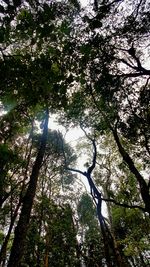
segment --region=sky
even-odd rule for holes
[[[55,116],[51,116],[49,122],[49,128],[52,130],[56,130],[60,131],[65,139],[66,143],[70,145],[75,151],[76,149],[76,147],[77,143],[82,141],[85,136],[84,132],[80,128],[80,127],[69,128],[68,130],[63,126],[58,124],[57,121],[57,115],[53,115]],[[77,166],[74,166],[77,168],[83,171],[85,171],[84,165],[86,162],[86,157],[81,156],[77,161]]]
[[[52,130],[59,130],[65,137],[66,142],[73,148],[76,149],[76,146],[78,142],[82,142],[85,137],[86,139],[84,132],[78,127],[72,128],[67,131],[66,130],[62,125],[58,125],[57,120],[57,116],[54,116],[50,118],[49,127]],[[74,166],[74,168],[82,171],[86,171],[86,169],[84,166],[84,165],[87,161],[87,157],[90,156],[83,153],[82,153],[80,157],[78,157],[76,166]],[[85,188],[83,186],[83,190],[86,188],[86,189],[90,194],[90,188],[86,177],[81,175],[77,173],[78,176],[81,181],[85,186]],[[107,216],[107,210],[106,205],[103,200],[102,205],[102,212],[104,216]],[[94,155],[91,155],[91,159],[92,157]]]

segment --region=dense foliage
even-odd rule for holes
[[[147,0],[132,1],[128,0],[97,0],[83,8],[77,0],[60,1],[36,0],[21,0],[6,1],[2,0],[0,4],[0,43],[0,73],[1,77],[0,100],[0,210],[1,215],[0,224],[0,262],[1,266],[16,267],[27,266],[46,267],[50,266],[89,267],[105,266],[112,267],[134,267],[149,266],[150,194],[149,168],[150,148],[149,140],[150,136],[150,88],[149,84],[150,76],[150,68],[148,63],[149,53],[149,39],[150,19],[149,4]],[[52,116],[57,117],[57,122],[67,130],[73,127],[79,127],[83,130],[84,136],[73,149],[64,134],[57,130],[51,131]],[[79,160],[84,166],[84,172],[78,166]],[[86,179],[87,190],[83,183]]]

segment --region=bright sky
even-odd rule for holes
[[[55,115],[51,117],[49,123],[49,128],[52,130],[59,130],[62,134],[64,137],[66,141],[72,148],[76,150],[76,147],[77,143],[82,141],[81,139],[85,137],[85,135],[83,131],[78,127],[70,128],[67,131],[66,128],[61,125],[60,126],[57,122],[57,115]],[[79,169],[83,171],[85,170],[84,165],[86,162],[86,156],[83,157],[85,158],[81,157],[78,161],[77,164]]]
[[[62,133],[65,138],[66,142],[76,151],[76,146],[78,142],[82,142],[82,138],[86,137],[84,133],[79,127],[71,128],[67,131],[62,125],[58,125],[57,120],[57,116],[55,115],[50,118],[49,127],[52,130],[58,130]],[[86,155],[82,153],[78,158],[77,161],[77,165],[73,167],[76,169],[78,169],[82,171],[86,171],[84,165],[87,161],[87,157]],[[82,181],[85,185],[87,189],[88,191],[89,189],[88,182],[84,176],[78,174]],[[92,155],[91,156],[92,158]]]
[[[57,124],[56,119],[57,121],[57,117],[55,115],[54,117],[50,119],[49,126],[50,129],[53,130],[59,130],[65,137],[66,142],[70,144],[71,147],[75,148],[77,144],[78,140],[80,142],[82,141],[81,138],[86,136],[85,135],[84,132],[78,127],[70,129],[66,134],[66,129],[62,126]],[[78,158],[77,162],[77,166],[74,166],[75,168],[80,170],[82,171],[86,171],[84,165],[87,161],[87,155],[82,155]],[[90,193],[90,188],[87,180],[86,177],[83,176],[79,174],[77,174],[79,178],[84,184],[88,192]],[[105,202],[103,200],[102,205],[102,212],[104,216],[107,216],[107,211]],[[92,159],[92,154],[91,157]]]

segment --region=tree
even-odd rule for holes
[[[22,207],[19,219],[17,226],[15,230],[15,235],[12,247],[9,261],[8,266],[19,266],[20,264],[21,259],[23,255],[25,239],[27,234],[27,230],[28,228],[31,211],[35,194],[38,180],[39,172],[42,164],[46,146],[48,130],[48,125],[49,113],[48,108],[46,111],[45,120],[43,128],[43,134],[42,134],[40,147],[34,164],[32,170],[28,187],[22,202]]]
[[[31,218],[31,220],[26,242],[26,248],[24,258],[22,264],[24,262],[30,266],[47,266],[51,265],[56,266],[66,266],[68,265],[73,266],[77,266],[76,249],[76,231],[72,217],[72,213],[70,205],[65,205],[61,206],[53,202],[50,198],[49,200],[45,194],[38,203],[36,203],[34,214]]]
[[[105,259],[104,258],[104,250],[102,244],[103,242],[98,223],[96,216],[96,210],[91,198],[86,192],[82,196],[77,208],[79,218],[81,235],[80,247],[80,251],[81,257],[86,265],[87,266],[101,266]]]
[[[109,228],[103,215],[102,214],[102,194],[98,187],[97,187],[95,182],[92,176],[94,170],[96,166],[97,155],[97,151],[96,140],[91,138],[92,137],[88,136],[84,129],[83,130],[88,138],[92,143],[93,147],[93,156],[91,165],[87,165],[87,171],[83,172],[83,171],[77,169],[71,168],[66,165],[66,169],[73,172],[79,173],[86,177],[90,188],[90,191],[94,204],[95,202],[97,215],[101,230],[103,238],[104,246],[105,253],[106,263],[109,267],[113,266],[115,264],[119,267],[126,266],[122,259],[114,238]],[[67,161],[67,159],[64,150],[64,154],[65,164]]]
[[[145,211],[149,213],[150,202],[149,189],[149,185],[146,179],[140,172],[137,166],[136,162],[138,162],[140,157],[143,164],[143,168],[148,167],[149,149],[149,132],[148,128],[149,122],[149,108],[146,100],[145,105],[142,99],[148,94],[149,70],[143,66],[142,57],[138,52],[133,43],[141,44],[147,34],[147,30],[141,32],[140,23],[143,9],[146,21],[147,19],[147,3],[142,1],[138,4],[133,5],[134,12],[128,17],[125,12],[125,18],[120,25],[120,17],[117,17],[115,8],[121,8],[128,12],[128,6],[123,7],[122,2],[118,4],[118,0],[108,4],[103,4],[94,14],[92,18],[89,16],[84,17],[87,23],[82,33],[85,37],[80,39],[80,43],[76,46],[80,60],[77,67],[75,62],[75,68],[77,68],[78,74],[77,80],[80,84],[79,90],[75,90],[66,109],[68,119],[77,124],[82,123],[85,127],[89,127],[92,132],[98,132],[101,136],[110,131],[118,147],[119,152],[126,163],[130,171],[136,178],[140,193],[145,207]],[[128,29],[130,20],[135,23],[133,32],[136,32],[136,40],[131,41],[131,37],[132,31]],[[101,26],[97,24],[91,27],[94,20],[94,23],[99,21],[103,22]],[[103,17],[101,13],[103,8],[105,11]],[[114,20],[114,23],[109,23]]]
[[[3,216],[2,221],[6,218],[9,229],[6,240],[7,244],[14,225],[16,226],[14,241],[8,266],[19,266],[23,253],[23,249],[32,210],[41,173],[45,175],[50,172],[50,164],[48,156],[52,151],[47,152],[48,122],[48,114],[60,113],[60,120],[66,127],[80,125],[86,130],[93,146],[92,162],[84,172],[75,170],[86,177],[90,185],[92,197],[97,207],[97,212],[103,235],[107,265],[120,264],[114,241],[112,237],[110,226],[101,214],[101,201],[104,200],[110,204],[110,215],[115,203],[119,207],[133,208],[132,212],[138,208],[147,215],[150,211],[150,200],[148,175],[150,150],[149,145],[149,79],[150,71],[146,64],[146,59],[148,52],[147,45],[149,17],[148,1],[140,0],[135,3],[128,1],[94,1],[93,10],[83,10],[77,1],[59,2],[42,1],[11,1],[3,1],[0,6],[1,18],[1,26],[0,37],[2,44],[0,52],[0,58],[2,79],[0,94],[1,105],[2,109],[0,137],[1,138],[0,155],[2,159],[0,165],[2,175],[0,185],[0,198]],[[102,191],[95,182],[95,172],[102,172],[96,168],[98,155],[100,148],[97,143],[108,136],[115,141],[118,153],[117,158],[122,157],[122,165],[126,164],[127,169],[117,167],[117,178],[122,182],[118,183],[120,191],[116,192],[112,190],[115,183],[111,180],[111,187],[107,186],[108,179],[99,180]],[[70,173],[63,170],[65,164],[68,168],[69,161],[60,148],[59,154],[62,161],[63,156],[64,161],[58,172],[62,172],[62,176],[69,178]],[[38,134],[34,136],[36,120],[40,121],[40,127],[44,130],[39,143]],[[111,170],[110,164],[118,165],[115,158],[110,162],[106,160],[104,175]],[[21,230],[23,234],[18,242],[20,252],[14,249]],[[140,257],[140,263],[145,264],[144,255],[139,248]],[[139,264],[138,256],[133,259],[132,264]],[[29,139],[25,147],[22,143],[28,135]],[[129,182],[127,187],[123,190],[127,177]],[[138,200],[136,204],[135,192],[139,192]],[[140,212],[139,219],[145,221]],[[109,250],[112,244],[113,252]],[[145,247],[147,241],[144,236]],[[17,217],[20,213],[17,226]],[[74,168],[70,166],[70,172]],[[18,257],[14,256],[17,251]],[[25,222],[23,230],[23,219]]]
[[[10,5],[6,2],[6,7],[0,6],[3,14],[2,21],[2,37],[3,45],[1,51],[1,71],[3,78],[1,101],[8,108],[10,103],[12,108],[8,113],[8,126],[3,126],[6,133],[3,137],[4,142],[12,142],[11,137],[15,138],[20,125],[18,125],[18,118],[26,127],[30,122],[30,117],[35,113],[41,112],[42,114],[46,109],[46,114],[43,120],[43,133],[40,145],[38,149],[30,176],[29,182],[23,197],[21,197],[22,206],[19,220],[15,231],[15,235],[8,266],[19,266],[23,253],[25,240],[31,212],[36,191],[39,176],[39,172],[44,158],[48,128],[48,122],[49,112],[57,109],[64,105],[66,97],[66,88],[65,75],[66,71],[59,57],[61,48],[65,44],[61,40],[70,33],[68,22],[73,13],[71,10],[68,18],[68,11],[70,6],[66,4],[52,3],[54,4],[36,2],[36,4],[24,1],[22,4],[17,2]],[[17,111],[17,121],[14,115]],[[55,27],[53,21],[57,22]],[[54,102],[55,97],[57,97],[57,101]],[[58,50],[56,47],[56,42],[58,45]],[[48,24],[51,19],[50,27]],[[5,122],[3,119],[2,126]],[[15,120],[12,122],[12,117]],[[67,17],[62,17],[67,15]],[[17,212],[15,216],[16,219]]]

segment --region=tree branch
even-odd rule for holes
[[[127,152],[124,148],[121,143],[117,132],[117,128],[116,129],[111,131],[113,135],[115,140],[118,147],[118,149],[123,159],[126,163],[128,165],[129,169],[134,175],[139,183],[141,196],[145,205],[145,211],[147,211],[150,215],[150,196],[148,187],[143,177],[135,166],[133,161],[129,154]],[[116,128],[117,126],[116,124]]]
[[[135,78],[133,77],[146,76],[150,76],[150,70],[146,70],[143,72],[129,73],[120,74],[119,76],[119,74],[115,75],[111,75],[115,77],[117,76],[118,77],[131,77]]]
[[[88,139],[92,142],[93,148],[93,157],[91,166],[88,168],[87,173],[87,174],[91,174],[96,165],[97,152],[96,143],[95,139],[92,139],[86,132],[84,128],[83,128],[81,123],[80,122],[80,126],[83,131]]]
[[[87,173],[85,172],[83,172],[77,169],[71,168],[70,168],[66,166],[66,170],[74,172],[81,174],[86,177],[87,177]]]
[[[137,208],[143,211],[144,213],[146,211],[145,208],[142,207],[137,205],[129,205],[125,203],[120,203],[113,199],[101,198],[103,201],[110,202],[114,203],[116,205],[127,208],[131,208],[132,209]]]
[[[91,166],[88,168],[87,173],[90,174],[91,174],[94,169],[96,165],[97,151],[96,144],[95,140],[92,140],[93,148],[93,158]]]
[[[139,4],[137,5],[137,9],[134,10],[133,13],[136,12],[135,17],[135,21],[137,17],[139,12],[140,7],[143,1],[144,0],[140,0]]]
[[[115,58],[125,64],[131,68],[135,70],[137,70],[137,67],[134,66],[127,62],[125,59],[121,58]]]

